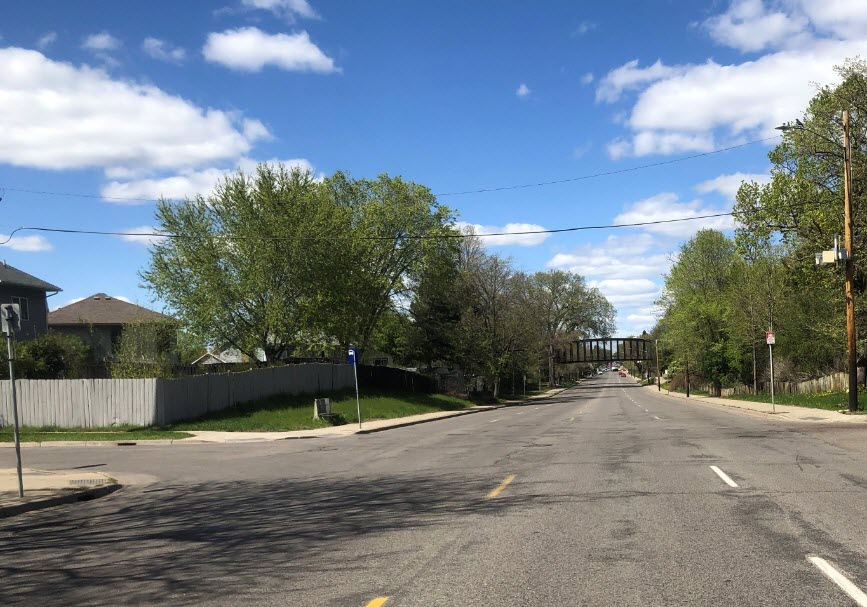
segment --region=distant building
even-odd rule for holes
[[[57,309],[48,314],[48,326],[53,330],[78,337],[91,348],[91,354],[95,360],[106,360],[112,355],[115,345],[123,333],[125,327],[133,323],[150,323],[174,321],[172,317],[154,311],[101,293],[97,293],[79,301]]]
[[[46,332],[48,328],[47,316],[48,312],[47,300],[48,294],[54,295],[63,290],[56,286],[2,262],[0,266],[0,303],[14,303],[19,304],[21,323],[20,332],[15,336],[20,340],[28,340]]]

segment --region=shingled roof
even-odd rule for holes
[[[19,286],[36,289],[48,292],[49,291],[58,292],[63,290],[56,286],[2,262],[0,265],[0,285],[10,285]]]
[[[152,322],[168,320],[173,320],[171,317],[102,293],[98,293],[79,301],[57,309],[48,314],[48,325],[122,325],[137,322]]]

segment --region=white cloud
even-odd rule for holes
[[[867,55],[867,2],[851,0],[793,0],[763,4],[754,0],[736,0],[726,12],[704,23],[719,39],[741,49],[768,48],[774,49],[754,60],[725,64],[710,60],[700,64],[667,65],[659,61],[647,68],[639,68],[636,60],[612,70],[601,80],[597,90],[597,100],[614,102],[628,91],[638,91],[626,125],[629,135],[618,137],[609,144],[609,154],[616,159],[625,155],[672,154],[687,151],[700,151],[775,135],[774,126],[801,116],[816,91],[816,84],[832,85],[839,79],[833,68],[848,58]]]
[[[115,299],[126,302],[127,303],[132,303],[131,299],[127,297],[120,295],[113,295],[112,298]]]
[[[662,193],[626,206],[624,211],[617,215],[614,220],[615,223],[634,223],[704,216],[727,212],[728,209],[722,209],[704,206],[703,201],[695,200],[687,202],[681,201],[675,193]],[[641,228],[651,233],[686,239],[699,230],[706,228],[724,230],[733,229],[733,222],[731,216],[725,216],[692,221],[682,221],[645,226]]]
[[[597,102],[605,102],[612,103],[618,101],[625,91],[633,90],[650,83],[681,73],[684,69],[679,66],[666,66],[659,60],[650,66],[643,68],[638,67],[639,61],[635,59],[609,72],[600,82],[597,88],[596,97]]]
[[[520,223],[511,223],[501,226],[474,224],[459,221],[455,224],[460,231],[470,227],[476,235],[495,234],[503,234],[501,235],[484,237],[480,240],[487,246],[506,246],[510,245],[521,246],[536,246],[545,242],[550,234],[517,234],[517,232],[540,231],[546,229],[538,224]]]
[[[14,250],[24,252],[43,252],[53,250],[53,247],[47,239],[40,235],[20,236],[12,236],[11,238],[6,234],[0,234],[0,242],[4,242],[0,246]]]
[[[53,61],[36,51],[9,47],[0,49],[0,106],[4,109],[0,114],[0,162],[16,166],[55,170],[93,168],[145,171],[186,169],[237,158],[246,153],[256,140],[265,138],[267,131],[260,122],[243,118],[240,114],[199,107],[180,97],[171,95],[156,87],[112,78],[102,70]]]
[[[771,179],[770,174],[757,174],[737,172],[738,173],[721,175],[717,177],[700,183],[694,187],[696,192],[704,194],[712,192],[716,192],[720,194],[728,200],[733,203],[735,199],[737,192],[743,182],[756,182],[762,184],[770,183]]]
[[[594,22],[588,21],[583,21],[574,29],[572,36],[581,36],[597,28],[598,24]]]
[[[57,36],[56,32],[52,31],[46,33],[38,39],[36,44],[38,48],[43,50],[47,48],[53,44],[57,40]]]
[[[591,72],[587,72],[581,77],[580,82],[585,85],[587,85],[591,84],[594,80],[594,74]]]
[[[266,10],[291,22],[297,17],[312,19],[316,19],[320,17],[307,0],[241,0],[241,5],[248,8]]]
[[[324,54],[310,39],[306,31],[290,34],[268,34],[254,27],[246,27],[217,33],[213,32],[209,34],[203,50],[204,57],[209,61],[223,65],[234,70],[259,72],[267,65],[272,65],[288,71],[307,71],[323,73],[332,73],[340,70],[334,65],[333,59]]]
[[[592,147],[592,142],[585,142],[585,143],[574,148],[571,156],[575,159],[580,159],[584,157],[588,153]]]
[[[720,43],[745,52],[759,51],[769,47],[790,46],[796,43],[801,34],[805,34],[809,21],[805,16],[795,13],[788,13],[778,10],[768,10],[764,5],[763,0],[734,0],[726,12],[706,20],[704,25],[713,39]]]
[[[614,306],[618,308],[626,308],[638,306],[646,306],[660,297],[662,288],[656,282],[646,279],[604,279],[596,281],[588,281],[588,286],[597,288],[608,300]]]
[[[122,231],[128,233],[117,237],[124,241],[145,246],[150,246],[164,241],[165,237],[156,235],[158,230],[152,226],[137,226]]]
[[[531,91],[527,85],[522,82],[515,92],[516,96],[520,98],[524,98],[530,95]]]
[[[100,33],[87,36],[82,43],[82,47],[91,51],[109,51],[119,49],[122,45],[121,41],[110,34],[110,33],[104,31]]]
[[[153,37],[146,37],[141,45],[144,52],[153,58],[172,63],[181,63],[186,57],[186,52],[183,48],[174,46],[167,42]]]
[[[569,252],[557,253],[545,266],[567,270],[588,277],[602,277],[608,279],[621,279],[658,278],[668,271],[671,263],[666,255],[657,251],[660,245],[652,234],[642,232],[637,234],[626,236],[617,234],[611,235],[600,244],[584,244]]]
[[[239,160],[233,168],[222,168],[212,167],[201,170],[191,170],[167,177],[142,179],[127,181],[112,181],[101,188],[101,195],[110,202],[124,204],[124,199],[156,199],[160,198],[175,199],[193,198],[199,194],[206,198],[217,183],[228,173],[238,168],[247,173],[251,173],[256,169],[257,161],[246,157]],[[264,162],[271,164],[282,164],[288,167],[297,167],[314,173],[314,166],[307,159],[271,159]],[[140,204],[142,200],[129,200],[127,204]]]

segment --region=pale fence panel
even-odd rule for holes
[[[827,392],[845,392],[848,388],[848,374],[844,372],[838,372],[830,375],[801,382],[774,382],[774,392],[780,394],[784,393],[791,394],[815,394]],[[735,387],[723,389],[720,395],[727,396],[746,394],[753,394],[752,385],[740,385]],[[760,392],[770,392],[769,382],[759,382],[758,388]]]
[[[24,426],[101,427],[123,424],[138,425],[167,424],[193,418],[238,404],[279,394],[331,394],[354,386],[353,369],[348,365],[309,364],[250,370],[239,373],[211,374],[174,379],[85,379],[63,380],[16,380],[20,420]],[[12,425],[11,387],[7,380],[0,382],[0,426]]]

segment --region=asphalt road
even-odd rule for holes
[[[867,590],[867,428],[784,423],[745,413],[667,399],[611,372],[545,401],[363,436],[248,444],[107,448],[41,448],[24,450],[26,466],[48,469],[77,468],[115,472],[122,479],[154,482],[129,487],[102,499],[0,521],[0,603],[38,605],[377,605],[374,599],[389,597],[386,606],[669,605],[855,605],[840,584]],[[0,466],[13,466],[13,451],[0,451]]]

